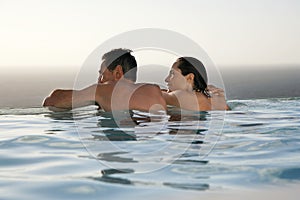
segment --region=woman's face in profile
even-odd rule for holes
[[[185,76],[182,75],[181,71],[178,67],[179,64],[177,60],[174,64],[173,64],[168,76],[166,77],[165,81],[167,84],[169,92],[170,91],[181,90],[185,90],[187,88],[187,84],[188,84],[186,79]]]

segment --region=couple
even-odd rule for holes
[[[218,110],[228,110],[224,95],[223,90],[211,86],[207,87],[207,76],[206,71],[202,63],[195,58],[189,57],[179,57],[172,67],[169,74],[165,80],[168,85],[168,91],[162,90],[155,84],[136,83],[137,65],[135,57],[131,55],[132,50],[124,49],[115,49],[103,55],[102,62],[99,73],[98,83],[87,87],[81,90],[64,90],[58,89],[53,91],[50,96],[44,100],[43,106],[48,107],[53,110],[58,109],[70,109],[90,105],[97,105],[102,109],[106,111],[119,110],[132,110],[151,111],[166,110],[168,104],[184,109],[197,111]]]

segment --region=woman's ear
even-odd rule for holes
[[[115,79],[118,80],[122,78],[124,74],[123,70],[121,65],[117,65],[113,72]]]
[[[192,73],[190,73],[185,76],[187,81],[193,85],[194,81],[194,74]]]

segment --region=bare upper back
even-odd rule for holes
[[[179,107],[183,109],[192,110],[202,111],[215,110],[226,110],[228,109],[225,98],[224,96],[212,96],[212,98],[209,98],[202,93],[196,92],[190,92],[182,90],[177,90],[169,93],[165,92],[164,91],[163,95],[168,105],[173,105]]]
[[[124,80],[119,80],[118,82],[110,83],[111,84],[98,85],[96,93],[96,101],[100,107],[107,111],[116,110],[130,110],[135,109],[139,110],[148,111],[156,105],[160,105],[160,109],[166,109],[166,104],[163,98],[160,90],[158,86],[151,84],[135,84],[131,82]]]

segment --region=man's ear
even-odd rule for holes
[[[115,79],[118,80],[122,78],[124,74],[123,71],[122,66],[121,65],[117,65],[113,72],[114,76]]]

